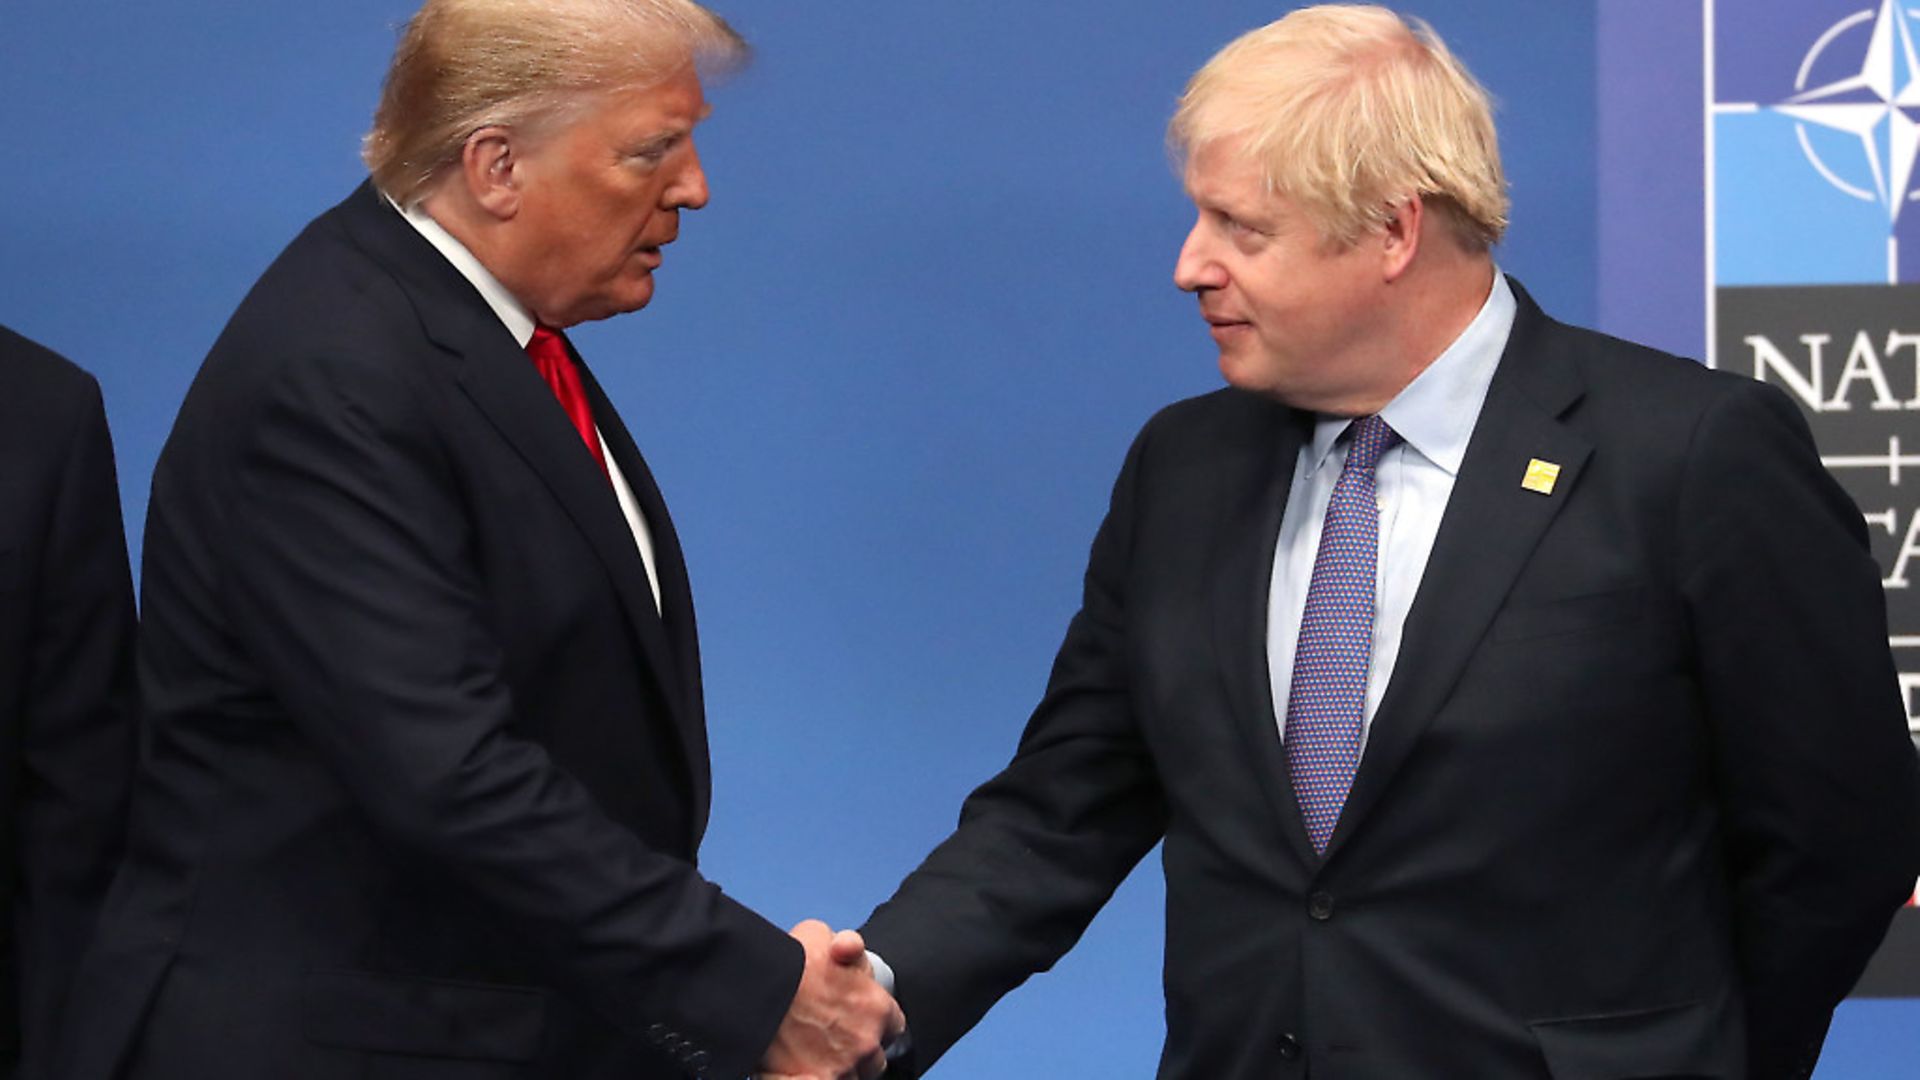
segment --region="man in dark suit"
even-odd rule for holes
[[[1167,1034],[1159,1075],[1198,1080],[1598,1080],[1807,1076],[1830,1018],[1920,872],[1920,781],[1888,651],[1883,599],[1859,514],[1822,469],[1801,416],[1774,388],[1552,321],[1492,263],[1508,205],[1486,95],[1431,32],[1376,7],[1304,9],[1232,43],[1192,79],[1172,127],[1198,216],[1174,271],[1209,325],[1230,388],[1169,407],[1147,424],[1125,460],[1049,685],[1009,767],[969,797],[958,827],[862,929],[912,1020],[919,1067],[929,1065],[1003,994],[1062,955],[1137,860],[1164,840]]]
[[[402,37],[365,150],[374,178],[310,225],[260,278],[212,349],[183,406],[155,474],[145,547],[142,670],[150,738],[136,790],[128,857],[77,985],[60,1076],[67,1078],[544,1078],[737,1077],[758,1066],[823,1078],[878,1073],[880,1037],[898,1009],[817,922],[783,933],[703,879],[694,862],[708,816],[709,772],[694,616],[685,565],[664,502],[633,439],[560,330],[644,306],[682,210],[703,207],[709,191],[691,133],[708,112],[699,71],[740,59],[745,47],[720,18],[686,0],[427,0]]]
[[[133,677],[134,605],[111,443],[99,388],[93,377],[46,349],[0,326],[0,540],[0,1077],[45,1077],[46,1056],[70,978],[119,858],[127,787],[135,752]]]

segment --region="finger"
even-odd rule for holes
[[[832,931],[826,924],[818,920],[809,919],[796,924],[789,932],[790,936],[799,941],[804,947],[808,955],[810,964],[827,955],[831,948]]]
[[[863,967],[867,966],[867,952],[864,940],[858,932],[853,930],[841,930],[832,937],[829,949],[829,956],[835,963]]]
[[[888,1022],[885,1031],[886,1037],[890,1040],[895,1039],[906,1030],[906,1019],[903,1011],[896,1001],[892,1006]]]

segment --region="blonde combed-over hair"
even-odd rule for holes
[[[1169,127],[1169,145],[1182,161],[1207,144],[1234,139],[1262,167],[1268,188],[1296,203],[1330,243],[1348,245],[1389,220],[1395,208],[1414,195],[1444,215],[1457,239],[1469,250],[1485,250],[1500,239],[1508,222],[1509,202],[1488,93],[1425,23],[1374,5],[1329,4],[1301,9],[1239,38],[1217,53],[1189,82]]]
[[[470,134],[489,125],[535,131],[561,121],[600,93],[656,84],[692,62],[710,70],[738,68],[750,54],[742,38],[720,17],[691,0],[427,0],[404,29],[390,66],[372,125],[361,154],[378,187],[404,207],[419,202],[459,159]]]

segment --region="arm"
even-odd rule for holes
[[[1920,768],[1907,733],[1888,648],[1884,596],[1858,510],[1821,466],[1803,418],[1779,390],[1753,382],[1721,401],[1704,417],[1696,433],[1680,495],[1678,566],[1697,651],[1700,683],[1716,746],[1716,778],[1726,829],[1736,938],[1745,981],[1752,1075],[1758,1079],[1809,1074],[1834,1006],[1849,991],[1920,873]]]
[[[223,486],[228,494],[223,592],[234,626],[280,704],[377,830],[397,847],[436,866],[486,902],[523,936],[563,990],[625,1031],[672,1041],[687,1058],[701,1052],[714,1076],[748,1073],[771,1043],[801,980],[804,952],[797,942],[705,881],[686,861],[658,852],[604,815],[580,782],[556,765],[541,745],[515,734],[517,704],[503,678],[504,659],[484,614],[485,595],[459,483],[427,416],[398,377],[369,360],[283,363],[262,405],[249,417]]]
[[[119,861],[136,739],[133,675],[134,603],[110,437],[98,387],[89,377],[61,441],[46,449],[58,467],[30,603],[32,615],[20,738],[24,768],[18,826],[21,878],[13,912],[18,930],[24,1069],[32,1072],[35,1057],[46,1052],[70,978]]]
[[[872,916],[861,932],[870,947],[892,968],[914,1046],[908,1069],[925,1069],[981,1018],[993,1003],[1036,971],[1046,970],[1075,943],[1112,892],[1165,831],[1167,809],[1150,753],[1134,723],[1127,683],[1125,584],[1144,436],[1130,452],[1089,558],[1081,610],[1074,616],[1055,662],[1046,694],[1030,720],[1011,764],[966,799],[958,827]]]

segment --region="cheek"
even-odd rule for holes
[[[1294,283],[1269,279],[1251,283],[1246,293],[1249,312],[1264,336],[1287,334],[1290,329],[1297,329],[1303,320],[1313,318],[1313,304]]]

